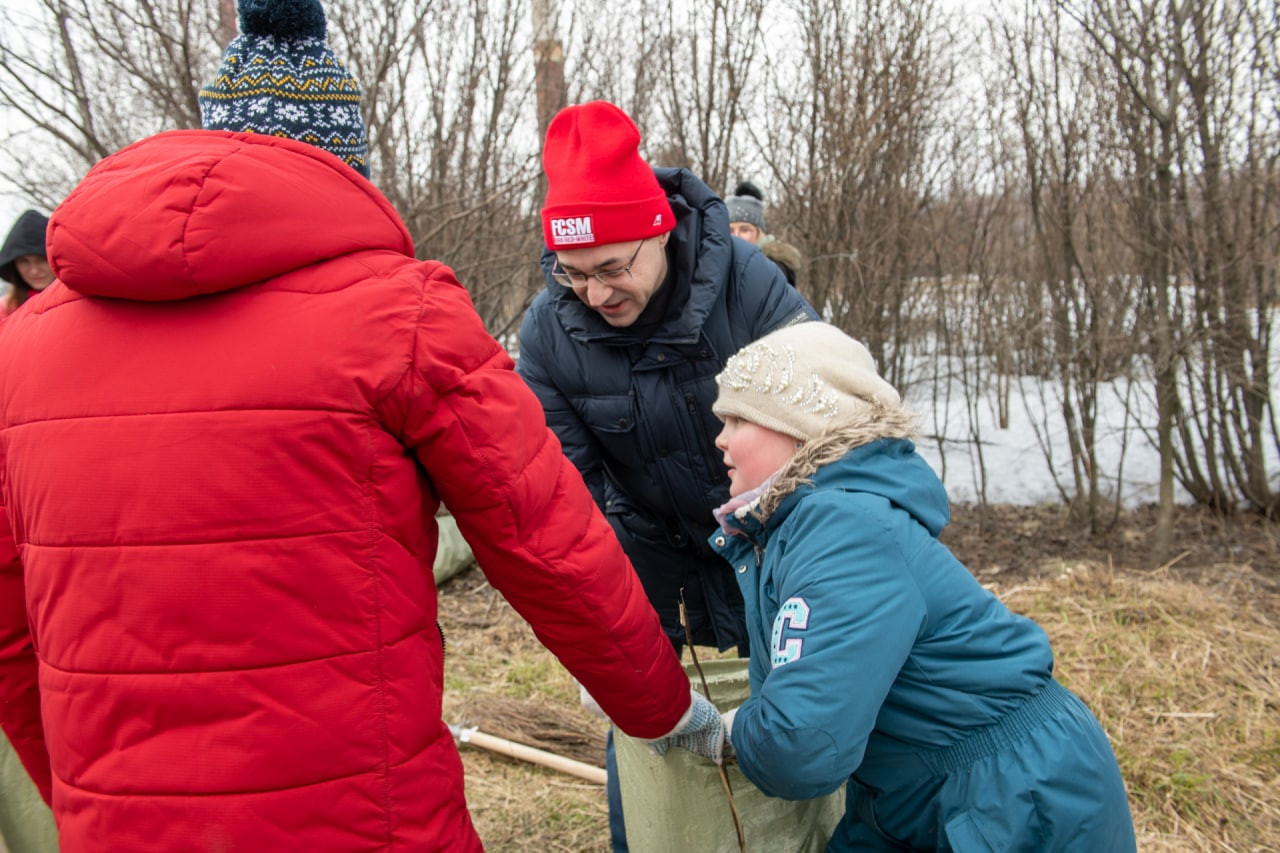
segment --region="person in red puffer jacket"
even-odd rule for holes
[[[56,816],[63,850],[479,850],[480,844],[465,808],[462,764],[441,712],[444,652],[432,574],[439,502],[447,504],[489,579],[622,729],[646,740],[719,727],[690,686],[622,550],[503,348],[488,333],[449,267],[415,259],[411,238],[395,210],[370,181],[356,86],[327,48],[318,0],[240,0],[242,35],[229,45],[218,78],[201,94],[206,130],[162,132],[99,162],[51,216],[48,257],[59,281],[0,327],[0,609],[0,722]],[[272,68],[255,89],[240,78]]]

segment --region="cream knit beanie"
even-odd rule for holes
[[[864,345],[830,324],[814,321],[788,326],[775,331],[744,347],[729,359],[716,380],[720,390],[712,411],[719,417],[735,416],[801,440],[812,439],[874,405],[897,405],[902,401],[896,390],[879,376],[874,360]]]

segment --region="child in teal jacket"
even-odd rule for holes
[[[745,775],[768,795],[796,799],[825,795],[847,780],[847,809],[828,850],[1133,851],[1135,838],[1123,780],[1106,735],[1086,705],[1053,678],[1049,639],[1035,623],[1008,610],[936,538],[950,517],[945,489],[911,442],[915,424],[862,345],[828,324],[814,322],[783,328],[747,346],[726,363],[713,411],[725,422],[717,443],[729,468],[732,499],[716,512],[722,528],[710,541],[733,567],[744,596],[751,647],[749,700],[724,716],[728,747]]]

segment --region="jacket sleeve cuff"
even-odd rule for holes
[[[733,748],[732,735],[733,724],[738,708],[738,706],[722,714],[722,719],[725,732],[725,739],[727,747]]]
[[[694,708],[693,689],[690,687],[690,701],[689,705],[673,729],[660,737],[651,740],[645,739],[637,739],[645,743],[664,740],[681,732],[690,722]]]

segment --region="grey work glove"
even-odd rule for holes
[[[725,740],[725,729],[720,713],[713,704],[699,693],[691,689],[692,704],[672,733],[663,738],[650,742],[650,746],[657,755],[663,756],[671,746],[681,747],[710,759],[718,765],[723,763]]]

